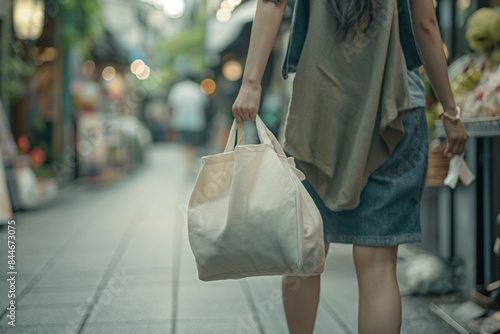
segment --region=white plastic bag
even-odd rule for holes
[[[207,281],[265,275],[318,275],[324,270],[325,252],[324,248],[322,218],[314,202],[300,181],[306,179],[303,173],[296,168],[293,157],[287,158],[278,141],[257,114],[256,123],[258,134],[261,144],[243,145],[244,136],[243,125],[233,122],[227,145],[223,153],[202,157],[202,166],[189,201],[188,212],[188,227],[190,244],[195,256],[200,280]],[[238,143],[234,148],[236,128],[238,126]]]

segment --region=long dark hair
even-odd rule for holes
[[[336,19],[336,22],[339,33],[339,37],[343,40],[345,40],[349,31],[353,31],[357,33],[362,32],[364,33],[369,27],[373,20],[373,13],[374,7],[373,0],[328,0],[330,11]]]

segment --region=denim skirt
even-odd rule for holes
[[[334,211],[327,208],[323,202],[306,179],[302,182],[316,204],[322,216],[325,242],[340,243],[369,246],[390,246],[421,241],[420,212],[420,206],[428,165],[428,131],[425,110],[422,106],[407,111],[403,119],[404,135],[387,161],[370,175],[367,184],[360,194],[360,203],[354,210]],[[298,163],[297,169],[301,169]]]

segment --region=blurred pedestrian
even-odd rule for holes
[[[206,122],[206,110],[209,105],[209,97],[201,91],[200,85],[195,81],[195,77],[193,73],[188,73],[183,76],[182,80],[173,85],[169,92],[167,102],[168,113],[167,120],[167,125],[169,132],[173,130],[177,132],[177,138],[179,142],[184,144],[185,156],[188,173],[193,174],[196,172],[196,148],[205,144],[203,139]]]
[[[306,178],[303,183],[319,209],[323,220],[325,249],[333,242],[353,244],[353,254],[359,288],[358,333],[389,334],[399,333],[401,326],[401,301],[396,274],[397,245],[421,241],[420,218],[420,202],[427,172],[428,140],[425,112],[425,92],[417,67],[421,58],[436,94],[444,109],[442,116],[448,144],[444,152],[448,158],[462,154],[468,137],[463,125],[450,88],[444,51],[432,0],[413,1],[399,0],[296,0],[285,59],[281,67],[285,80],[290,72],[296,72],[291,101],[285,123],[283,147],[288,154],[295,157],[298,167],[304,171]],[[238,123],[255,120],[261,97],[261,80],[288,0],[258,0],[242,85],[233,107],[233,115]],[[308,334],[313,332],[319,298],[320,276],[284,277],[282,283],[284,307],[290,333]]]

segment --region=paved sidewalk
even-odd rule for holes
[[[40,209],[16,214],[16,258],[17,262],[16,293],[16,328],[7,325],[6,309],[8,301],[6,226],[0,226],[0,333],[86,334],[131,333],[194,334],[198,333],[235,334],[240,333],[287,334],[286,325],[280,297],[280,277],[263,277],[230,281],[204,282],[198,281],[194,259],[188,242],[185,220],[187,200],[195,179],[184,175],[184,162],[181,147],[171,144],[161,144],[152,147],[147,164],[142,169],[118,183],[106,186],[78,184],[64,191],[57,202]],[[322,294],[315,333],[356,333],[357,287],[351,254],[352,245],[332,245],[322,283]],[[442,322],[427,309],[431,298],[403,297],[403,333],[455,333],[448,325]]]

